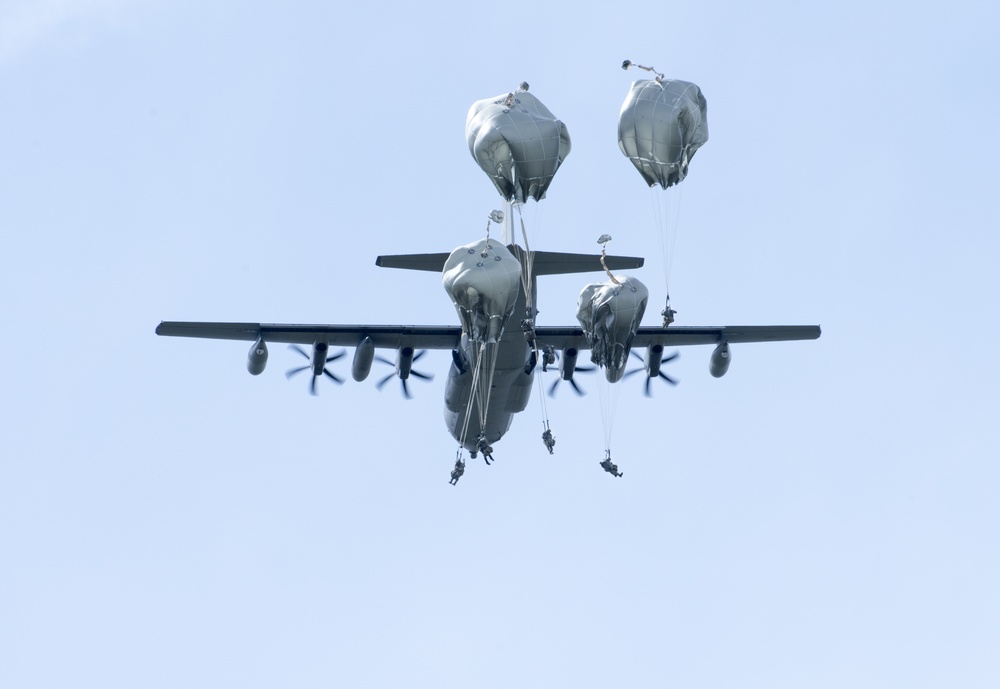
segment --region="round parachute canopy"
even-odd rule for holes
[[[557,170],[570,151],[571,145],[567,128],[536,98],[526,90],[526,85],[522,84],[522,88],[516,92],[474,102],[467,115],[466,134],[469,147],[473,157],[494,183],[501,196],[508,201],[524,203],[529,197],[538,201],[543,198]]]
[[[500,242],[484,240],[458,247],[449,256],[445,263],[442,276],[443,285],[454,303],[465,333],[470,339],[478,343],[496,343],[502,334],[504,326],[514,309],[520,290],[521,267],[516,257]]]
[[[634,165],[649,186],[658,184],[665,189],[680,182],[687,176],[688,166],[694,154],[708,139],[707,116],[707,103],[698,85],[680,80],[640,80],[634,82],[622,106],[619,118],[619,144],[622,151]]]
[[[618,381],[623,375],[633,339],[640,325],[648,299],[648,290],[642,282],[629,276],[617,276],[618,285],[612,280],[585,286],[581,292],[578,301],[577,317],[591,347],[591,361],[604,369],[607,380],[612,383]]]

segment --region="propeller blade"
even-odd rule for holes
[[[678,385],[678,381],[669,376],[668,376],[661,371],[658,376],[663,379],[668,383],[675,386]]]
[[[303,371],[312,369],[312,362],[310,364],[288,370],[285,375],[289,379],[294,376]],[[303,348],[295,344],[290,344],[288,348],[300,354],[304,358],[312,360],[312,356]],[[323,374],[338,384],[342,384],[344,380],[324,367]],[[309,384],[309,390],[311,395],[317,395],[316,380],[319,376],[313,375]],[[338,360],[346,355],[346,349],[341,351],[326,358],[327,363]]]
[[[311,369],[311,365],[307,365],[305,366],[299,367],[288,370],[285,375],[288,380],[293,376],[307,369]]]
[[[651,384],[652,378],[647,376],[646,379],[644,389],[644,395],[647,397],[652,397],[651,390]]]
[[[586,393],[583,391],[575,380],[571,378],[568,382],[571,386],[578,396],[584,396]],[[576,370],[582,370],[581,368]]]
[[[434,379],[433,375],[416,371],[410,367],[405,378],[400,378],[403,397],[411,400],[413,396],[407,382],[410,376],[429,381]],[[395,369],[394,372],[387,375],[376,383],[376,388],[381,390],[388,381],[394,377],[398,377],[398,373]],[[392,367],[397,370],[397,363],[379,355],[375,355],[373,359]],[[419,359],[429,350],[421,350],[414,353],[410,363],[411,367],[413,362]]]
[[[670,362],[679,357],[680,353],[679,350],[673,354],[669,356],[664,356],[661,360],[661,364]]]

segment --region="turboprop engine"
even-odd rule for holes
[[[514,308],[520,291],[521,265],[508,249],[499,242],[484,239],[477,242],[456,248],[446,260],[442,277],[443,285],[455,305],[464,332],[470,340],[480,345],[484,343],[497,343]]]
[[[642,282],[629,276],[620,276],[604,282],[586,285],[579,296],[577,317],[591,347],[591,361],[604,369],[607,381],[615,383],[623,376],[634,336],[639,327],[648,299],[648,290]]]

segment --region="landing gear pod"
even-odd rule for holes
[[[720,379],[727,371],[731,362],[731,357],[728,342],[722,342],[716,347],[711,356],[709,370],[712,376]]]
[[[268,357],[268,352],[265,341],[260,337],[248,351],[247,368],[250,373],[255,376],[261,374],[265,369]]]

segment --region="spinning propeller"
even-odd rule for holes
[[[427,349],[415,353],[412,347],[407,346],[399,349],[396,363],[380,356],[374,356],[375,360],[395,367],[395,371],[385,376],[376,383],[376,388],[381,391],[384,386],[392,377],[396,376],[400,378],[403,395],[406,399],[412,399],[412,395],[409,390],[407,380],[411,375],[423,380],[433,380],[433,375],[412,370],[411,364],[426,354]]]
[[[288,370],[285,375],[289,380],[293,376],[303,371],[312,369],[313,373],[310,383],[310,395],[317,395],[316,380],[321,375],[325,375],[337,384],[342,384],[344,380],[326,369],[326,364],[341,358],[347,352],[343,350],[336,354],[325,357],[328,347],[327,343],[315,343],[312,356],[301,347],[294,344],[289,345],[289,348],[297,352],[310,361],[307,365]]]
[[[586,392],[582,389],[573,377],[565,379],[560,375],[552,384],[549,388],[548,393],[550,397],[554,398],[560,382],[566,380],[571,387],[578,396],[585,396]],[[577,367],[574,369],[574,373],[592,373],[596,368],[592,366],[585,366],[583,367]]]
[[[676,386],[678,381],[662,372],[659,367],[664,363],[667,363],[679,357],[679,352],[663,357],[657,361],[653,358],[654,365],[648,365],[645,359],[633,350],[631,353],[635,358],[643,362],[645,367],[626,372],[624,377],[628,377],[636,373],[643,372],[647,374],[645,379],[644,390],[644,395],[651,398],[651,383],[654,378],[661,378],[671,385]],[[656,345],[654,356],[659,354],[662,350],[662,345]]]

